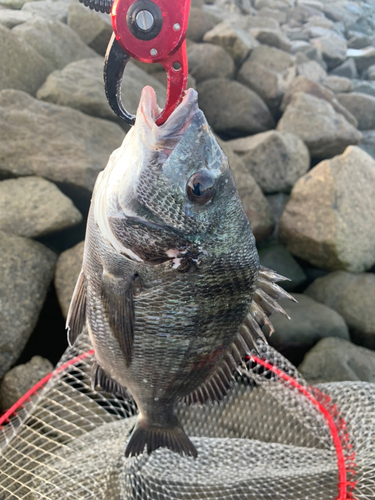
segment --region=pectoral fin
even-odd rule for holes
[[[124,355],[127,366],[131,362],[134,337],[134,323],[135,319],[134,304],[134,284],[137,274],[129,278],[122,288],[117,288],[110,283],[110,280],[103,277],[102,296],[102,303],[107,316],[110,327]]]
[[[69,309],[66,322],[66,327],[68,331],[68,341],[70,346],[73,346],[85,325],[86,321],[86,295],[84,283],[84,276],[82,270],[80,273],[74,290]]]

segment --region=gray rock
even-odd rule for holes
[[[311,16],[305,26],[308,27],[313,26],[317,26],[325,28],[331,30],[334,28],[334,23],[330,20],[328,19],[324,16],[320,16],[314,15],[316,16]]]
[[[368,95],[360,93],[340,93],[342,94],[337,94],[337,98],[342,105],[356,118],[358,122],[358,126],[359,130],[366,130],[375,129],[375,97]]]
[[[31,0],[1,0],[0,8],[1,7],[8,8],[10,9],[17,10],[21,9],[24,4],[29,1],[33,1]]]
[[[12,179],[0,181],[0,230],[27,237],[35,238],[77,225],[82,220],[82,216],[70,199],[61,192],[53,183],[38,177],[23,177],[25,178]]]
[[[340,64],[345,61],[346,57],[347,49],[346,41],[338,37],[326,36],[313,39],[311,43],[320,50],[327,65],[329,69],[333,69]]]
[[[105,55],[107,47],[113,31],[110,16],[89,9],[83,5],[78,3],[73,3],[68,6],[68,14],[67,23],[79,36],[82,40],[86,44],[101,55]]]
[[[323,303],[335,310],[342,315],[349,327],[353,341],[368,348],[375,349],[375,311],[374,307],[375,285],[375,274],[369,273],[354,274],[342,271],[336,271],[322,278],[317,279],[306,289],[305,293],[319,302]]]
[[[269,8],[274,10],[287,11],[293,4],[292,0],[255,0],[254,2],[254,6],[257,10],[261,10],[263,8]]]
[[[279,23],[276,19],[268,17],[258,15],[256,16],[247,16],[243,21],[243,25],[242,29],[246,29],[244,30],[249,31],[252,29],[257,28],[276,29],[275,30],[279,29]]]
[[[69,64],[62,69],[52,72],[37,93],[37,98],[52,103],[77,109],[92,116],[118,121],[117,117],[108,104],[103,87],[103,58],[97,57],[77,61]],[[142,88],[147,85],[151,85],[156,92],[160,107],[165,103],[166,88],[152,76],[148,74],[131,62],[127,64],[123,77],[121,88],[122,100],[130,112],[135,113],[138,107]]]
[[[40,101],[20,91],[12,90],[3,90],[0,94],[0,135],[2,139],[0,143],[0,176],[20,176],[39,175],[55,182],[62,183],[81,189],[92,191],[98,173],[104,168],[112,151],[120,146],[124,136],[124,132],[117,124],[96,118],[90,117],[76,110]]]
[[[375,48],[370,46],[359,50],[355,49],[348,49],[347,56],[352,59],[355,63],[356,67],[359,72],[366,70],[371,66],[375,64]]]
[[[23,5],[22,12],[26,12],[38,17],[53,21],[59,21],[63,23],[67,23],[68,7],[68,3],[61,1],[57,1],[39,0],[29,2]]]
[[[362,49],[367,47],[371,45],[372,41],[371,37],[368,36],[357,32],[349,32],[348,34],[350,37],[347,42],[348,48],[357,49]]]
[[[242,30],[234,27],[225,22],[224,22],[217,25],[211,30],[206,33],[203,38],[205,42],[221,46],[232,57],[236,64],[239,64],[246,59],[252,49],[260,44],[254,39],[254,37]]]
[[[213,22],[212,17],[207,14],[203,9],[191,7],[190,12],[189,23],[187,33],[187,37],[191,40],[195,42],[201,42],[206,32],[207,32],[214,28],[215,23]]]
[[[0,267],[1,271],[0,290],[1,301],[0,320],[1,327],[0,334],[0,380],[19,357],[27,342],[35,326],[46,296],[47,290],[53,277],[56,260],[56,254],[37,242],[24,238],[0,232]]]
[[[375,353],[365,348],[357,346],[343,339],[337,338],[327,338],[321,340],[312,350],[308,352],[298,369],[309,383],[314,384],[325,382],[358,381],[367,381],[373,383],[375,382]]]
[[[42,56],[46,59],[52,69],[61,69],[69,63],[81,59],[93,57],[97,57],[97,54],[85,44],[75,32],[67,25],[57,21],[51,21],[46,19],[37,18],[17,26],[11,31],[25,41]]]
[[[256,28],[251,30],[250,31],[251,35],[260,43],[266,45],[274,47],[287,52],[291,49],[291,42],[284,34],[281,30],[277,30],[262,28]]]
[[[368,80],[373,81],[375,80],[375,65],[373,65],[369,67],[367,71],[367,76]]]
[[[375,161],[360,148],[350,146],[343,154],[332,159],[321,162],[303,177],[299,179],[292,190],[291,197],[283,213],[280,223],[280,240],[291,253],[318,267],[329,270],[343,269],[353,272],[361,272],[369,269],[375,264],[375,234],[373,230],[373,223],[375,215]]]
[[[251,225],[253,233],[258,243],[266,238],[272,233],[274,226],[274,221],[271,213],[270,208],[264,195],[254,179],[248,172],[240,157],[234,153],[228,142],[223,141],[218,138],[218,141],[228,158],[244,209]]]
[[[285,23],[287,18],[287,14],[285,11],[281,11],[277,9],[272,9],[268,7],[262,7],[258,12],[258,16],[263,17],[267,19],[272,19],[276,20],[278,24],[283,24]],[[271,28],[271,26],[262,26],[263,27],[267,27]]]
[[[308,171],[310,164],[310,158],[308,150],[303,141],[296,136],[291,134],[273,130],[249,137],[232,140],[229,144],[235,153],[239,154],[249,172],[254,178],[264,193],[289,192],[297,180]]]
[[[353,59],[347,59],[347,60],[338,66],[333,69],[330,73],[332,75],[340,76],[345,77],[351,79],[357,78],[358,74],[356,65]]]
[[[211,79],[200,83],[197,87],[199,95],[199,103],[209,122],[213,129],[218,133],[224,133],[230,136],[235,137],[239,135],[247,135],[265,131],[274,127],[274,122],[271,113],[262,99],[256,94],[245,86],[237,82],[224,79]]]
[[[30,361],[24,364],[16,366],[7,372],[0,386],[0,409],[4,411],[12,407],[23,395],[43,378],[53,370],[53,366],[50,361],[40,356],[33,356]]]
[[[335,112],[331,104],[324,100],[302,92],[296,92],[292,97],[290,102],[277,126],[277,130],[285,132],[289,132],[299,137],[304,141],[308,148],[312,157],[319,158],[327,158],[342,153],[348,145],[358,144],[361,140],[361,133],[340,114]]]
[[[11,31],[4,26],[0,24],[0,69],[0,90],[11,88],[19,89],[34,95],[51,70],[50,66],[45,59],[26,42],[20,39]]]
[[[194,77],[197,83],[198,83],[211,78],[233,78],[235,68],[233,59],[223,47],[209,43],[204,43],[202,44],[193,44],[189,47],[187,52],[188,56],[189,70],[190,74]]]
[[[343,77],[332,75],[326,77],[322,82],[323,86],[335,93],[343,93],[352,92],[354,88],[353,82],[350,79]]]
[[[324,4],[323,11],[327,18],[335,22],[340,22],[346,25],[355,22],[360,15],[361,14],[351,12],[351,9],[346,7],[346,5],[340,2],[334,2],[336,1]],[[354,6],[353,2],[350,6]],[[364,14],[362,10],[362,15]]]
[[[296,75],[296,71],[295,58],[280,50],[266,46],[260,46],[253,49],[249,59],[244,62],[237,76],[237,80],[245,85],[258,94],[266,103],[272,112],[276,114],[286,89]]]
[[[271,210],[271,213],[275,222],[274,229],[271,235],[268,237],[267,242],[269,244],[273,244],[278,243],[279,233],[279,222],[286,205],[290,197],[289,194],[283,193],[278,193],[274,194],[266,195],[267,201]]]
[[[290,281],[283,281],[278,283],[281,287],[290,292],[294,290],[305,282],[307,278],[303,270],[294,258],[291,253],[286,250],[283,246],[275,244],[274,245],[259,249],[259,254],[260,264],[270,269],[272,269],[283,276],[290,279]],[[269,202],[269,195],[267,199]]]
[[[367,131],[363,131],[362,134],[362,140],[360,144],[358,146],[373,158],[375,159],[375,130],[369,130]]]
[[[353,83],[354,88],[354,92],[359,93],[367,94],[368,95],[375,96],[375,83],[374,81],[370,81],[354,80]]]
[[[322,55],[319,49],[307,42],[303,41],[295,41],[292,45],[290,52],[295,55],[299,53],[304,54],[309,60],[316,61],[325,71],[327,68],[327,66],[323,59]]]
[[[314,61],[309,61],[297,65],[297,74],[317,83],[322,82],[327,76],[326,72],[318,62]]]
[[[296,364],[302,360],[304,355],[318,342],[323,338],[328,337],[337,337],[346,340],[350,340],[348,328],[343,318],[334,310],[302,294],[292,294],[298,300],[298,304],[285,299],[279,301],[282,308],[290,315],[290,321],[278,313],[271,315],[270,320],[276,330],[269,339],[269,343],[280,352]]]
[[[357,120],[344,106],[342,106],[339,102],[334,94],[325,87],[302,76],[298,76],[290,84],[285,93],[280,109],[284,111],[291,100],[293,95],[298,92],[303,92],[319,98],[329,102],[336,112],[344,116],[349,123],[355,127],[359,126]]]
[[[60,255],[57,262],[54,282],[59,303],[63,314],[66,319],[68,312],[75,285],[82,266],[84,247],[84,242],[80,242],[72,248],[65,251]]]
[[[299,26],[297,27],[291,27],[285,24],[282,26],[282,30],[285,35],[291,42],[300,41],[305,41],[305,42],[309,41],[309,36],[303,28]]]
[[[32,19],[32,14],[28,12],[10,9],[0,9],[0,24],[5,26],[6,28],[11,29],[16,26]]]

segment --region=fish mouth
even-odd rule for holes
[[[183,97],[181,102],[162,125],[159,126],[155,123],[162,110],[158,106],[156,94],[152,87],[146,86],[142,91],[140,102],[137,113],[135,128],[140,132],[143,137],[147,136],[147,141],[150,146],[155,148],[162,147],[167,154],[171,152],[185,133],[191,122],[195,114],[199,112],[198,103],[198,93],[193,89],[188,89]]]

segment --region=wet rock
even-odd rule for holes
[[[375,275],[372,273],[353,274],[345,271],[337,271],[316,280],[306,289],[305,293],[309,296],[335,310],[344,318],[350,330],[352,340],[356,343],[371,349],[375,349],[375,312],[374,307],[375,285]]]
[[[16,366],[7,372],[0,386],[0,409],[5,410],[11,408],[23,395],[43,378],[53,370],[53,366],[50,361],[40,356],[34,356],[30,361],[24,364]]]
[[[373,81],[369,81],[355,80],[352,82],[354,87],[354,92],[359,93],[367,94],[368,95],[375,96],[375,82]]]
[[[341,105],[334,94],[325,87],[302,76],[299,76],[293,80],[286,91],[281,106],[281,110],[284,111],[291,100],[293,95],[298,92],[303,92],[324,100],[330,103],[336,112],[344,116],[349,123],[355,127],[359,126],[358,125],[357,119],[350,113],[348,109]]]
[[[286,290],[290,292],[297,288],[306,281],[307,278],[303,270],[294,258],[291,253],[286,250],[283,246],[275,244],[274,245],[259,249],[259,254],[260,264],[270,269],[272,269],[283,276],[290,279],[290,281],[285,281],[279,282],[279,285]],[[269,195],[266,200],[269,201]]]
[[[200,83],[197,87],[199,95],[199,103],[209,122],[215,132],[226,134],[231,137],[235,137],[239,135],[247,135],[265,131],[274,127],[274,122],[271,114],[268,108],[262,99],[256,94],[245,86],[235,81],[231,81],[224,79],[211,79]]]
[[[248,172],[240,157],[234,153],[228,143],[217,138],[220,145],[227,156],[236,183],[238,188],[239,194],[247,216],[250,222],[253,233],[258,242],[266,238],[272,233],[274,226],[274,221],[271,213],[270,208],[264,195],[254,179]]]
[[[11,88],[19,89],[34,95],[51,70],[50,66],[46,60],[26,42],[20,39],[11,31],[4,26],[0,24],[0,69],[0,90]]]
[[[32,14],[28,12],[15,10],[11,9],[0,9],[0,24],[5,26],[6,28],[11,29],[16,26],[32,19]]]
[[[40,101],[20,91],[12,90],[3,90],[0,94],[0,135],[2,139],[0,143],[0,175],[5,176],[20,176],[39,175],[55,182],[66,184],[73,186],[77,189],[92,190],[98,173],[104,168],[112,151],[120,146],[124,136],[124,132],[117,124],[96,118],[90,117],[76,110]]]
[[[234,27],[225,22],[224,22],[217,25],[211,30],[204,35],[203,40],[208,43],[218,45],[225,49],[235,62],[237,64],[239,64],[246,59],[252,49],[260,44],[251,35],[240,29]]]
[[[302,361],[304,355],[318,342],[323,338],[328,337],[337,337],[346,340],[350,340],[348,328],[343,318],[334,310],[302,294],[292,294],[298,301],[298,303],[293,303],[286,299],[280,300],[279,303],[291,318],[290,320],[279,314],[275,314],[271,315],[270,320],[276,330],[269,339],[269,343],[295,364],[297,364]]]
[[[354,88],[353,83],[350,79],[343,77],[332,75],[330,75],[322,81],[323,86],[335,93],[343,93],[352,92]]]
[[[230,141],[230,145],[235,153],[239,154],[249,172],[254,178],[264,193],[289,192],[297,180],[308,171],[310,164],[310,158],[308,150],[304,143],[297,136],[272,130],[249,137],[237,139]]]
[[[32,1],[24,4],[22,8],[22,12],[26,12],[31,14],[33,16],[44,18],[48,20],[55,21],[59,21],[63,23],[67,23],[68,7],[68,3],[63,1],[57,1],[40,0],[36,1]]]
[[[188,55],[189,71],[196,81],[198,83],[211,78],[233,78],[235,68],[233,60],[229,53],[220,46],[209,43],[205,43],[203,44],[193,44],[188,49]]]
[[[66,196],[52,183],[39,177],[26,177],[22,178],[5,180],[0,182],[0,230],[27,237],[35,238],[77,225],[82,220],[82,216],[70,199]]]
[[[287,52],[291,49],[291,42],[284,34],[281,30],[277,30],[262,28],[255,28],[250,31],[251,34],[259,43],[273,47],[283,50]]]
[[[47,60],[52,69],[61,69],[69,63],[81,59],[93,57],[98,55],[85,44],[75,32],[67,25],[57,21],[51,21],[46,19],[36,18],[32,20],[15,27],[12,32],[25,41]]]
[[[362,140],[360,144],[358,146],[373,158],[375,159],[375,130],[369,130],[367,131],[363,131],[362,134]]]
[[[208,15],[203,9],[191,7],[190,12],[189,23],[187,33],[187,37],[191,40],[195,42],[201,42],[206,32],[207,32],[214,28],[214,23],[211,16]]]
[[[344,93],[340,94],[337,94],[337,98],[342,105],[353,115],[354,115],[358,122],[358,126],[359,130],[366,130],[375,129],[375,97],[369,95],[358,93]]]
[[[37,93],[37,98],[46,101],[63,106],[74,108],[93,116],[119,121],[117,117],[108,104],[103,86],[103,58],[97,57],[77,61],[69,64],[62,69],[52,72]],[[139,103],[142,88],[147,85],[152,85],[157,95],[159,105],[163,106],[165,102],[166,88],[152,76],[148,74],[131,62],[127,66],[123,76],[121,88],[122,100],[130,112],[135,113]]]
[[[375,48],[370,46],[360,50],[354,49],[348,49],[347,56],[352,59],[355,63],[358,73],[368,69],[371,66],[375,64]]]
[[[361,133],[340,114],[335,112],[331,104],[324,100],[302,92],[297,92],[292,97],[290,102],[277,126],[277,130],[285,132],[289,132],[299,137],[304,141],[308,148],[312,157],[319,158],[327,158],[343,152],[348,145],[353,144],[358,144],[361,139]]]
[[[294,57],[280,50],[266,46],[259,46],[253,50],[248,60],[244,62],[237,76],[237,80],[245,85],[255,92],[262,98],[273,113],[277,112],[286,89],[296,75],[296,66]]]
[[[290,200],[283,213],[280,223],[280,240],[291,253],[318,267],[329,270],[343,269],[353,272],[361,272],[369,269],[375,264],[375,233],[372,228],[375,215],[375,161],[360,148],[351,146],[347,148],[343,154],[332,159],[323,161],[297,181],[292,191]]]
[[[356,65],[353,59],[347,59],[347,60],[338,66],[333,69],[330,73],[332,75],[340,76],[345,77],[351,79],[357,78],[358,75]]]
[[[306,78],[311,81],[319,83],[323,81],[327,76],[326,72],[318,62],[314,61],[309,61],[297,65],[297,74]]]
[[[68,6],[68,11],[67,24],[78,34],[82,41],[98,53],[104,56],[113,31],[110,16],[89,9],[83,5],[78,3],[73,3]]]
[[[56,254],[42,245],[32,240],[0,232],[0,267],[1,271],[0,290],[1,301],[0,320],[1,327],[0,334],[0,380],[19,357],[27,342],[35,326],[46,296],[47,290],[53,277],[56,260]]]
[[[329,69],[333,69],[340,64],[345,61],[346,57],[347,49],[346,41],[338,37],[326,36],[313,39],[311,43],[320,50],[327,65]]]
[[[375,382],[375,353],[365,348],[357,346],[343,339],[337,338],[324,338],[308,352],[298,369],[309,383],[314,384],[325,382],[354,381],[362,381]]]
[[[84,247],[84,242],[80,242],[80,243],[62,253],[59,257],[57,262],[55,276],[55,286],[58,299],[64,317],[66,318],[76,282],[82,266]]]

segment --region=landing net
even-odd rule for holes
[[[86,336],[81,336],[75,347],[67,350],[55,371],[28,394],[20,407],[14,408],[0,419],[0,500],[60,500],[64,499],[143,500],[324,500],[375,499],[375,384],[356,382],[330,383],[310,388],[293,365],[269,346],[259,342],[259,351],[242,366],[228,394],[222,402],[199,407],[180,404],[178,412],[182,425],[198,449],[198,458],[183,457],[166,449],[159,449],[151,454],[125,459],[124,449],[136,419],[137,409],[134,401],[127,401],[91,389],[92,346]]]

